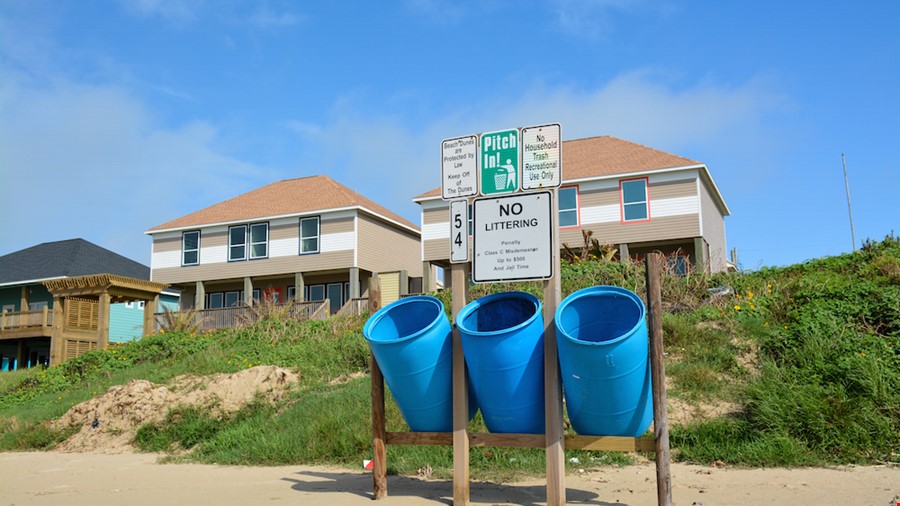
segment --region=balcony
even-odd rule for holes
[[[53,322],[52,313],[46,306],[40,310],[36,310],[15,312],[3,311],[0,317],[0,339],[12,339],[50,336]]]

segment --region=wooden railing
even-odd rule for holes
[[[358,316],[369,311],[369,300],[366,296],[362,298],[352,298],[347,301],[335,315],[349,315]]]
[[[38,310],[15,312],[3,311],[0,315],[0,331],[11,331],[30,328],[43,327],[52,327],[52,312],[46,307]]]
[[[254,307],[244,306],[199,310],[193,311],[193,322],[199,322],[197,330],[204,331],[235,327],[252,323],[258,320],[270,317],[286,318],[296,320],[308,320],[327,319],[328,299],[324,301],[302,302],[294,302],[282,304],[266,304]],[[155,330],[160,330],[164,328],[166,317],[166,312],[155,313]],[[178,317],[177,312],[174,316]]]

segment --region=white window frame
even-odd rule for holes
[[[327,296],[326,284],[313,284],[308,286],[310,298],[306,300],[311,301],[324,301]],[[321,289],[321,299],[312,299],[312,293],[314,289]]]
[[[191,231],[186,231],[182,233],[182,266],[188,266],[199,265],[200,261],[200,248],[201,234],[199,230],[195,230]],[[186,240],[187,236],[191,235],[195,233],[197,238],[196,242],[197,244],[196,249],[186,249]],[[196,253],[196,262],[185,262],[185,255],[188,253],[193,253]]]
[[[269,226],[269,222],[261,222],[259,223],[254,223],[249,225],[248,234],[249,256],[250,260],[263,259],[268,258]],[[265,236],[264,240],[255,242],[253,240],[253,229],[263,227],[265,231],[264,237]],[[254,255],[254,246],[260,245],[260,244],[264,246],[264,251],[262,255]]]
[[[207,300],[206,309],[219,309],[225,307],[224,302],[224,292],[213,292],[207,294]],[[221,302],[216,308],[212,307],[212,300],[214,297],[219,298]]]
[[[134,307],[134,301],[129,301],[124,303],[124,307],[129,309]]]
[[[311,217],[301,218],[299,224],[299,255],[312,254],[316,254],[320,252],[321,248],[321,221],[319,216],[315,216]],[[316,226],[316,232],[315,236],[303,236],[303,226],[304,222],[314,220],[315,220]],[[304,250],[304,240],[316,239],[316,249],[308,251]]]
[[[578,185],[574,186],[567,186],[559,188],[558,193],[561,193],[565,190],[573,190],[575,193],[575,206],[572,208],[562,208],[562,200],[560,197],[559,217],[558,215],[559,225],[561,229],[579,228],[581,226],[580,219],[580,193]],[[574,212],[576,220],[575,219],[575,224],[563,225],[561,217],[563,212]]]
[[[243,261],[247,259],[248,249],[248,226],[245,224],[228,227],[228,262]],[[233,243],[233,231],[237,230],[240,229],[244,232],[240,235],[243,237],[243,242],[239,244]],[[239,256],[234,255],[233,252],[236,248],[243,248],[243,254]]]

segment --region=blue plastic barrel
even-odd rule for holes
[[[567,411],[574,430],[579,434],[605,436],[640,436],[648,429],[653,416],[647,328],[644,303],[636,294],[623,288],[608,286],[596,286],[580,290],[565,298],[558,308],[555,316],[559,359]]]
[[[371,316],[364,325],[363,333],[406,422],[413,432],[452,432],[452,356],[451,326],[440,300],[429,296],[414,296],[401,299],[384,307]],[[470,408],[470,418],[474,413],[474,408]]]
[[[457,316],[457,327],[460,332],[471,385],[488,430],[497,433],[543,433],[545,425],[544,410],[543,322],[541,302],[533,295],[521,292],[505,292],[482,297],[465,306]]]

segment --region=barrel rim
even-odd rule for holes
[[[526,327],[534,322],[536,318],[542,315],[542,304],[541,300],[531,293],[518,291],[511,291],[509,292],[500,292],[481,297],[467,304],[464,308],[460,310],[456,317],[456,326],[463,333],[474,336],[493,336],[502,333],[513,332]],[[463,323],[467,317],[479,307],[500,298],[520,299],[524,299],[535,304],[535,312],[528,318],[524,321],[514,326],[500,330],[486,331],[470,330]]]
[[[364,337],[368,342],[378,344],[389,344],[398,343],[414,339],[434,329],[440,322],[441,316],[445,316],[443,303],[438,299],[434,297],[425,295],[419,295],[402,298],[380,309],[367,320],[363,328],[363,333]],[[432,321],[418,331],[405,336],[387,340],[373,339],[369,337],[371,330],[394,308],[413,303],[424,303],[433,304],[437,310],[436,314]]]
[[[642,299],[636,294],[630,290],[621,287],[609,285],[599,285],[581,289],[569,295],[561,302],[554,315],[555,325],[557,329],[557,333],[569,341],[578,344],[588,346],[609,346],[620,342],[632,336],[645,321],[646,315],[646,308]],[[639,307],[640,314],[635,323],[628,331],[615,338],[603,341],[587,341],[576,338],[570,335],[560,324],[562,312],[576,299],[583,295],[602,295],[600,294],[613,293],[620,295],[624,295]]]

